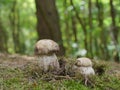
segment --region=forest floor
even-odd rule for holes
[[[80,90],[81,87],[81,90],[120,90],[120,64],[114,62],[110,62],[104,61],[104,63],[110,68],[105,72],[108,73],[103,75],[103,76],[94,77],[96,78],[95,80],[91,80],[92,83],[91,86],[88,87],[84,85],[82,81],[77,79],[73,80],[75,79],[65,78],[60,80],[56,80],[52,78],[52,79],[48,81],[47,82],[41,79],[42,76],[38,75],[37,74],[39,74],[39,70],[36,70],[35,68],[37,64],[37,61],[35,57],[33,56],[20,55],[16,54],[12,55],[4,54],[0,54],[0,90],[35,90]],[[48,78],[47,74],[43,76]],[[49,77],[53,77],[52,75],[49,75]],[[36,71],[37,73],[36,75]]]

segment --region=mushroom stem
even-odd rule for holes
[[[38,57],[38,63],[41,69],[45,72],[50,71],[59,70],[59,63],[56,55],[54,53],[50,55],[42,55]]]
[[[91,67],[80,67],[78,68],[80,72],[80,73],[87,76],[91,75],[95,75],[94,69]]]

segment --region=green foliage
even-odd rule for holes
[[[103,15],[98,15],[101,14],[98,9],[96,5],[96,0],[91,0],[92,8],[91,6],[91,11],[92,19],[89,24],[89,17],[90,19],[89,12],[89,5],[88,0],[74,0],[73,3],[75,7],[77,12],[78,12],[78,16],[77,18],[76,13],[70,1],[71,0],[56,0],[56,4],[60,19],[60,28],[62,33],[63,43],[66,49],[66,56],[70,56],[75,57],[80,56],[87,56],[93,58],[98,58],[111,60],[115,56],[114,52],[115,53],[120,51],[120,44],[119,46],[120,41],[120,37],[118,37],[118,45],[116,46],[114,43],[114,39],[111,31],[112,27],[112,18],[110,14],[110,9],[109,0],[101,0],[99,1],[99,5],[103,13]],[[15,21],[15,22],[19,21],[19,34],[20,46],[21,54],[33,54],[34,50],[34,45],[38,38],[36,30],[36,22],[37,24],[36,15],[36,9],[35,5],[34,0],[17,0],[16,9],[15,15],[19,14],[19,20],[18,17]],[[7,41],[8,53],[15,53],[14,46],[13,37],[12,35],[13,27],[11,23],[10,16],[13,15],[12,9],[14,0],[0,0],[0,20],[1,20],[4,31],[6,33],[5,37],[7,37]],[[114,3],[114,8],[116,16],[115,19],[117,27],[119,31],[120,23],[120,15],[119,17],[120,11],[120,5],[119,1],[115,0],[114,0],[113,5]],[[78,17],[81,17],[82,21],[85,25],[87,34],[85,35],[82,27],[78,19]],[[74,31],[73,30],[72,17],[76,18],[75,19],[75,24],[77,41],[75,41]],[[99,18],[103,18],[103,26],[99,26]],[[85,42],[85,38],[87,38],[87,43],[88,49],[86,50],[84,40]],[[84,49],[87,53],[83,55],[81,53]],[[92,28],[90,28],[90,23],[92,23]],[[90,33],[92,36],[91,40],[90,38]],[[77,47],[73,47],[76,43]],[[119,36],[120,32],[118,35]],[[103,45],[106,44],[105,46]],[[120,57],[120,52],[119,55]]]
[[[15,13],[19,15],[19,21],[17,20],[14,22],[19,22],[19,35],[21,36],[19,36],[21,47],[19,47],[21,51],[20,53],[33,54],[34,46],[35,43],[37,39],[37,34],[35,29],[36,27],[36,22],[35,11],[35,7],[34,0],[29,0],[31,1],[27,0],[28,1],[21,0],[17,0],[16,3],[17,3],[16,8],[17,11]],[[13,27],[11,23],[10,17],[12,14],[12,9],[14,0],[1,0],[0,3],[1,8],[0,9],[0,18],[2,21],[2,22],[4,29],[8,36],[7,44],[8,48],[8,52],[11,53],[15,53],[14,49],[14,45],[12,33]],[[18,38],[17,36],[16,38]]]

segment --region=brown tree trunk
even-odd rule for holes
[[[19,36],[20,32],[19,34],[20,30],[19,32],[19,18],[17,6],[17,1],[13,1],[13,5],[11,9],[10,17],[10,21],[12,30],[12,36],[14,45],[14,49],[15,53],[22,53],[20,52],[21,50],[20,41]]]
[[[92,0],[89,0],[88,6],[89,14],[89,26],[90,30],[89,35],[89,45],[90,57],[93,58],[93,48],[92,50],[93,43],[92,36],[93,38],[92,33],[93,29],[92,16],[92,2],[91,4]]]
[[[57,10],[55,4],[55,0],[43,0],[45,1],[41,0],[35,0],[36,6],[37,13],[36,11],[37,17],[37,30],[39,38],[40,39],[51,39],[59,43],[61,51],[60,51],[59,55],[63,55],[65,54],[65,50],[63,46],[62,36],[61,34],[59,22],[59,18]]]
[[[74,41],[76,44],[78,40],[77,39],[77,31],[76,24],[76,20],[75,16],[73,16],[71,17],[72,21],[72,28],[74,37]]]
[[[0,52],[4,53],[8,52],[7,41],[8,37],[7,39],[7,33],[5,31],[1,21],[0,22]]]
[[[109,53],[107,47],[107,36],[106,38],[107,34],[106,36],[106,30],[104,28],[103,22],[104,18],[103,13],[103,5],[101,1],[100,0],[96,0],[96,5],[98,9],[98,17],[99,25],[98,25],[101,30],[100,35],[101,43],[100,44],[101,52],[101,56],[102,58],[107,60],[108,58],[109,60],[108,56],[109,58]]]
[[[113,41],[116,48],[116,52],[115,50],[116,54],[115,53],[114,58],[116,62],[120,62],[119,52],[117,47],[118,43],[118,32],[119,34],[118,30],[115,19],[116,18],[115,9],[113,4],[113,0],[110,0],[110,11],[112,22],[112,26],[111,31],[113,35]]]

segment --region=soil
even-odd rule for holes
[[[0,53],[0,69],[2,67],[15,68],[19,68],[20,66],[20,68],[25,66],[26,65],[30,63],[37,64],[37,60],[35,56],[29,56],[25,55],[13,54],[14,55]],[[118,77],[120,77],[120,63],[112,62],[105,62],[110,65],[108,66],[110,67],[108,71],[106,72],[112,75],[114,75]]]

